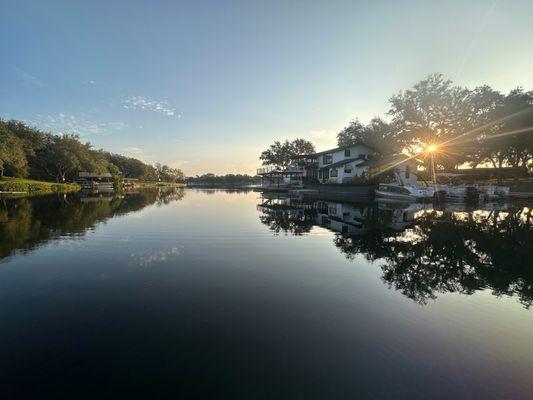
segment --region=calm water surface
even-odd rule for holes
[[[41,398],[57,396],[134,398],[158,398],[171,394],[190,397],[243,398],[383,398],[434,399],[445,398],[524,399],[533,397],[533,222],[528,205],[491,205],[480,210],[465,210],[458,206],[439,210],[419,206],[378,203],[363,205],[266,197],[254,191],[182,190],[167,192],[151,191],[120,196],[54,196],[0,200],[0,392],[3,398]]]

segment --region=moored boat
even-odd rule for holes
[[[436,190],[429,186],[409,185],[405,185],[390,183],[388,184],[384,183],[378,185],[377,189],[374,190],[377,197],[385,198],[393,200],[406,201],[418,201],[432,199]]]

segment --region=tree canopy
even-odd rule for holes
[[[165,165],[157,164],[153,166],[145,163],[137,159],[94,149],[90,143],[82,143],[77,135],[69,134],[56,135],[33,128],[20,121],[4,121],[0,119],[0,178],[4,173],[19,177],[30,177],[36,179],[52,179],[58,182],[77,179],[79,171],[88,171],[98,173],[108,172],[115,176],[141,179],[146,180],[158,180],[172,182],[184,179],[183,171]]]
[[[5,170],[9,170],[15,176],[24,176],[27,172],[27,162],[22,143],[7,127],[0,125],[0,178],[3,177]]]
[[[533,91],[527,91],[519,87],[506,94],[485,85],[471,89],[455,85],[441,74],[432,74],[417,83],[411,88],[392,95],[389,100],[388,121],[376,116],[366,125],[356,117],[344,128],[337,133],[337,143],[339,147],[349,146],[355,143],[364,143],[385,155],[407,154],[425,159],[427,168],[431,163],[432,168],[451,170],[463,165],[469,165],[474,168],[480,166],[531,168],[533,161]],[[263,164],[284,167],[290,164],[295,155],[291,147],[293,142],[283,142],[277,141],[260,155]],[[430,157],[426,150],[431,144],[436,150]],[[314,148],[311,143],[303,139],[306,144],[306,149]]]
[[[292,141],[287,140],[283,142],[276,141],[266,150],[262,152],[260,158],[264,165],[272,165],[278,167],[285,167],[289,165],[295,157],[303,155],[313,154],[315,151],[314,145],[309,141],[304,139],[299,138]]]

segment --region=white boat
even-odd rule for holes
[[[375,191],[376,196],[393,200],[406,201],[417,201],[431,199],[433,198],[435,192],[434,188],[429,186],[409,185],[396,184],[392,183],[388,184],[378,184],[378,188]]]

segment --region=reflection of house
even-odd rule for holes
[[[134,189],[138,183],[138,179],[134,178],[123,178],[123,185],[125,189]]]
[[[318,225],[343,234],[354,235],[363,233],[366,230],[363,222],[365,218],[365,209],[368,213],[368,209],[363,207],[358,207],[354,205],[345,203],[317,201],[316,205],[318,210],[316,221]]]
[[[347,183],[351,178],[358,177],[364,177],[368,175],[369,165],[368,161],[373,159],[376,155],[376,151],[368,146],[361,143],[357,143],[353,145],[325,151],[314,154],[317,159],[318,165],[318,179],[320,183]]]
[[[312,202],[305,202],[299,199],[285,196],[263,196],[263,202],[258,206],[258,210],[269,216],[268,221],[273,225],[281,228],[286,227],[295,230],[298,225],[301,229],[304,225],[309,231],[311,226],[320,226],[335,232],[351,236],[360,235],[378,227],[395,231],[403,231],[414,223],[419,212],[426,207],[420,203],[406,204],[394,202],[381,202],[362,204],[358,204],[320,200]]]

